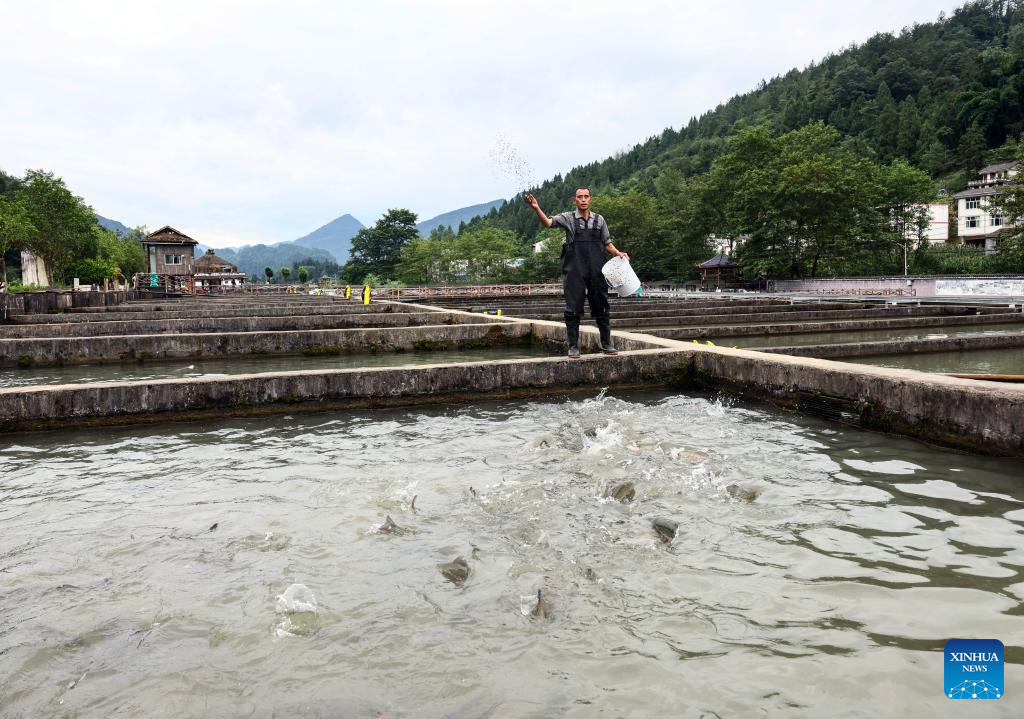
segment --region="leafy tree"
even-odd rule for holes
[[[665,275],[662,261],[668,242],[663,235],[657,206],[653,196],[637,191],[632,191],[621,195],[602,195],[595,198],[592,207],[606,219],[616,248],[629,253],[631,265],[641,279],[657,279]]]
[[[272,268],[268,266],[264,268],[264,274],[268,283],[269,283],[273,280],[274,272]]]
[[[310,278],[318,278],[324,276],[332,277],[338,274],[341,267],[337,262],[324,258],[307,257],[300,260],[296,260],[292,264],[293,273],[297,275],[301,267],[305,267]]]
[[[484,224],[473,226],[457,236],[449,230],[436,230],[427,238],[416,237],[404,246],[397,268],[398,278],[411,284],[443,284],[463,282],[476,283],[491,283],[513,281],[520,275],[515,259],[526,254],[514,233]]]
[[[6,283],[6,265],[4,259],[6,252],[13,247],[26,247],[32,244],[37,232],[27,209],[21,199],[13,196],[9,197],[0,194],[0,283]]]
[[[842,148],[839,132],[818,122],[804,127],[775,138],[767,128],[757,127],[741,131],[733,139],[730,151],[716,160],[707,176],[696,186],[696,200],[701,203],[717,203],[720,208],[703,227],[722,237],[748,236],[737,255],[746,276],[812,276],[859,271],[875,266],[880,250],[887,257],[894,237],[904,237],[907,219],[902,213],[897,224],[894,213],[910,212],[908,204],[930,198],[931,190],[927,177],[902,162],[887,170]],[[901,192],[900,182],[911,185]]]
[[[102,284],[105,279],[114,277],[120,270],[111,260],[104,258],[87,258],[75,260],[68,265],[68,276],[77,278],[82,282],[88,284]]]
[[[536,241],[541,243],[539,251],[530,251],[525,258],[522,270],[522,277],[524,282],[553,282],[561,280],[561,252],[564,235],[563,231],[556,229],[546,229],[540,234],[536,236]]]
[[[879,205],[887,212],[889,221],[878,236],[889,247],[879,246],[876,257],[892,253],[886,251],[899,248],[898,268],[903,269],[903,254],[908,257],[915,247],[928,242],[923,239],[929,223],[927,207],[923,204],[935,197],[935,188],[927,174],[911,166],[903,160],[898,160],[888,166],[879,169],[878,177],[880,184]]]
[[[97,240],[97,250],[96,259],[107,261],[111,272],[105,277],[127,278],[145,270],[146,264],[146,259],[140,240],[145,237],[146,231],[144,227],[136,227],[124,235],[105,229],[96,224],[94,228]]]
[[[304,266],[298,267],[298,278],[300,283],[304,284],[308,281],[309,277],[309,270]]]
[[[21,185],[21,180],[0,170],[0,195],[7,196],[13,196],[18,187]]]
[[[396,268],[397,278],[406,283],[416,285],[424,285],[445,284],[453,281],[454,246],[455,236],[439,236],[432,232],[429,238],[416,237],[403,246],[399,263]]]
[[[287,267],[280,267],[279,274],[281,275],[283,282],[287,283],[289,278],[291,274],[291,269]]]
[[[512,261],[523,253],[515,235],[510,231],[489,226],[465,231],[456,238],[452,255],[459,268],[464,268],[464,280],[474,283],[498,283],[512,280],[516,273]]]
[[[402,248],[419,234],[416,228],[416,214],[406,209],[391,209],[371,227],[362,229],[353,237],[350,254],[350,259],[344,270],[346,278],[354,278],[369,274],[378,275],[385,278],[393,278],[400,260]]]
[[[95,228],[95,216],[92,210],[81,198],[74,195],[68,190],[62,179],[44,171],[29,171],[15,194],[24,206],[32,223],[37,229],[29,248],[43,258],[49,266],[55,279],[64,281],[67,266],[73,259],[95,257],[97,248]]]

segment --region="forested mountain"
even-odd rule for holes
[[[333,257],[341,262],[348,261],[351,244],[351,239],[365,226],[350,214],[344,214],[310,233],[293,241],[297,245],[310,248],[317,248],[328,251]]]
[[[1012,159],[1014,144],[1024,129],[1024,4],[1019,0],[984,0],[969,3],[935,22],[914,25],[896,33],[882,33],[806,67],[774,78],[675,129],[667,129],[626,152],[555,176],[533,191],[548,212],[571,209],[571,196],[577,186],[588,185],[595,195],[619,194],[634,190],[656,197],[664,195],[663,185],[707,172],[712,162],[727,149],[727,137],[746,127],[763,124],[780,135],[819,120],[839,131],[844,149],[883,164],[900,158],[936,177],[951,194],[965,186],[970,175],[986,163]],[[512,230],[523,239],[530,239],[541,229],[530,209],[517,197],[498,210],[491,224]]]
[[[264,276],[264,268],[269,266],[275,273],[282,267],[292,268],[298,265],[313,265],[305,260],[313,260],[322,265],[335,261],[330,252],[322,249],[305,247],[286,242],[272,245],[248,245],[237,248],[213,248],[216,255],[238,266],[239,271],[254,275],[261,280]],[[199,244],[195,249],[195,257],[201,256],[208,248]]]
[[[121,235],[126,235],[130,233],[131,229],[122,223],[96,214],[97,223],[104,228],[112,231]]]
[[[417,224],[416,228],[422,236],[427,236],[436,228],[444,226],[456,229],[462,223],[467,223],[477,216],[486,216],[504,204],[505,200],[499,199],[493,201],[462,208],[445,213]]]

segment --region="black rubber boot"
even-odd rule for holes
[[[614,346],[611,339],[610,318],[599,318],[596,320],[600,334],[600,348],[602,353],[608,355],[617,355],[618,351]]]
[[[576,324],[566,324],[566,330],[568,349],[568,357],[571,358],[576,359],[580,358],[579,339],[579,326],[577,322]]]

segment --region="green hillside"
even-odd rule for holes
[[[570,199],[577,186],[588,185],[596,196],[635,191],[662,198],[683,180],[705,173],[727,148],[729,136],[746,127],[764,125],[779,135],[818,121],[838,130],[843,149],[885,165],[899,158],[926,172],[951,193],[963,188],[969,175],[986,163],[1012,159],[1013,147],[1024,129],[1024,4],[1019,0],[984,0],[964,5],[948,17],[883,34],[763,83],[676,129],[671,127],[620,155],[576,168],[550,179],[534,190],[543,207],[550,212],[572,209]],[[532,211],[515,197],[490,221],[528,241],[540,230]]]

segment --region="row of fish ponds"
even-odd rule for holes
[[[145,380],[303,370],[393,366],[549,356],[562,352],[557,341],[538,345],[522,334],[491,343],[469,328],[498,320],[497,315],[556,321],[562,317],[558,299],[502,300],[434,303],[438,307],[487,316],[478,320],[463,314],[420,312],[410,306],[385,312],[334,302],[225,302],[132,303],[119,308],[62,315],[28,316],[0,328],[0,363],[10,368],[0,373],[0,387],[124,380]],[[637,300],[613,300],[613,328],[671,339],[932,372],[1017,374],[1023,372],[1024,317],[1019,306],[920,305],[854,302],[771,300]],[[463,335],[443,342],[434,338],[436,326],[465,324]],[[408,330],[406,337],[396,342],[377,341],[373,334],[400,328]],[[371,333],[357,341],[348,330],[362,328]],[[78,352],[70,348],[86,345],[91,338],[94,346]],[[226,336],[237,339],[233,347]]]
[[[134,303],[60,315],[23,316],[0,328],[0,407],[60,416],[44,431],[0,434],[0,716],[579,717],[606,716],[859,716],[909,706],[931,715],[948,706],[942,681],[943,645],[953,637],[993,637],[1005,642],[1006,682],[1019,686],[1024,667],[1019,615],[1024,602],[1024,460],[957,450],[723,392],[630,384],[673,372],[680,357],[800,370],[804,361],[772,352],[948,342],[1013,342],[1024,328],[1019,308],[918,308],[783,299],[617,300],[612,304],[621,356],[598,356],[589,332],[583,360],[565,359],[559,298],[434,301],[428,306],[293,297],[276,299],[195,298]],[[201,410],[154,422],[123,418],[100,430],[85,421],[97,410],[137,402],[138,418],[167,398],[189,403],[206,391]],[[323,398],[359,382],[379,397],[394,393],[400,403],[338,406]],[[230,407],[270,398],[287,411],[245,414]],[[901,353],[897,358],[941,357],[945,352]],[[877,362],[879,355],[857,355],[843,362]],[[988,347],[989,356],[1017,349]]]

